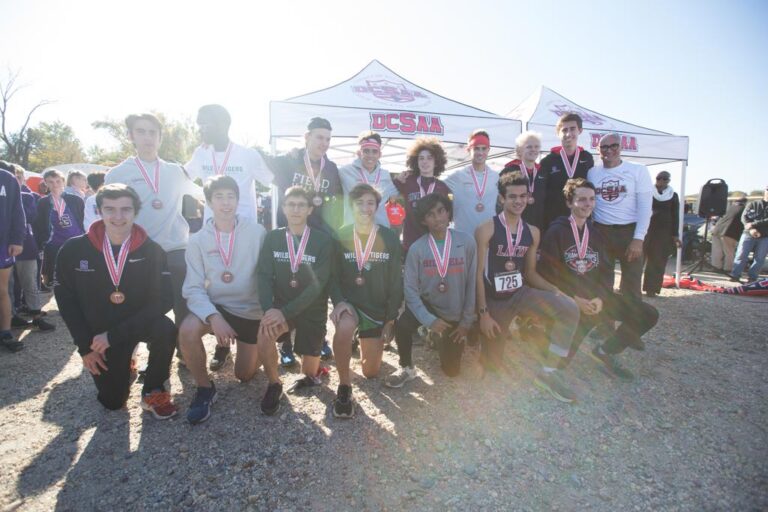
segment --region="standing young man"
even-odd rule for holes
[[[378,374],[381,363],[384,343],[390,339],[402,300],[401,250],[399,241],[391,230],[373,222],[381,200],[379,193],[370,185],[360,183],[350,191],[349,197],[355,220],[354,224],[345,226],[339,232],[339,247],[336,259],[336,269],[331,283],[330,294],[335,307],[330,316],[336,328],[333,345],[340,384],[333,406],[334,417],[349,418],[354,415],[354,401],[352,395],[350,364],[353,338],[357,330],[360,340],[361,362],[363,374],[367,378],[373,378]]]
[[[19,183],[14,175],[3,168],[0,172],[0,344],[13,353],[23,349],[22,342],[15,340],[11,332],[11,321],[12,315],[11,300],[9,292],[9,281],[16,257],[22,253],[24,239],[26,231],[26,220],[22,203]]]
[[[50,193],[38,202],[37,213],[33,225],[33,230],[38,247],[43,247],[43,259],[42,272],[44,284],[49,285],[53,279],[56,257],[59,249],[68,239],[84,234],[84,201],[78,196],[64,191],[64,175],[54,168],[43,173],[43,179],[47,186]]]
[[[360,183],[370,184],[381,194],[383,200],[376,213],[375,222],[380,225],[390,228],[390,223],[387,214],[386,203],[389,198],[398,194],[390,174],[387,170],[383,169],[380,164],[382,140],[380,135],[372,131],[364,131],[358,137],[359,148],[357,152],[358,157],[354,162],[339,169],[339,174],[344,194],[346,198],[354,186]],[[349,224],[353,222],[352,210],[347,200],[344,204],[344,224]]]
[[[564,201],[562,191],[567,180],[574,178],[586,178],[588,170],[594,166],[594,160],[591,154],[578,145],[578,139],[583,130],[583,123],[581,117],[575,113],[566,113],[559,118],[555,127],[556,132],[561,142],[561,146],[553,147],[548,155],[541,160],[540,167],[535,182],[532,186],[534,190],[534,217],[531,222],[543,233],[555,218],[569,214],[569,210]]]
[[[496,190],[499,177],[498,173],[487,166],[486,162],[490,149],[490,141],[488,133],[483,130],[476,130],[469,137],[467,149],[471,157],[471,164],[446,175],[443,180],[453,193],[454,211],[454,223],[456,230],[470,234],[474,234],[477,227],[495,215],[497,198]]]
[[[181,294],[181,290],[186,272],[185,253],[189,235],[189,226],[182,214],[183,196],[188,195],[200,200],[204,199],[201,188],[194,184],[181,166],[160,159],[158,153],[162,139],[162,125],[155,115],[146,113],[129,115],[125,120],[129,137],[136,149],[136,156],[130,157],[107,173],[105,184],[122,183],[134,188],[144,206],[136,217],[136,223],[142,227],[151,239],[159,244],[167,254],[167,263],[173,289],[173,307],[175,322],[178,327],[188,312],[187,305]]]
[[[256,186],[269,187],[273,179],[273,175],[259,152],[232,142],[229,137],[231,118],[229,112],[220,104],[203,105],[198,111],[197,122],[203,144],[196,149],[185,168],[192,179],[199,179],[203,182],[212,177],[223,175],[232,177],[238,184],[239,196],[237,214],[240,219],[250,218],[257,222],[258,217],[256,193]],[[230,346],[217,345],[209,368],[213,371],[219,370],[230,357]],[[204,223],[213,215],[210,206],[206,204],[204,212]]]
[[[92,375],[98,392],[97,398],[107,409],[116,410],[124,406],[130,391],[131,358],[136,345],[143,340],[149,349],[149,360],[143,388],[141,406],[157,419],[168,419],[178,412],[163,384],[168,379],[176,332],[174,325],[165,315],[172,307],[172,297],[165,253],[134,221],[142,202],[131,188],[121,184],[103,186],[97,194],[97,204],[103,220],[95,222],[86,235],[69,239],[59,251],[56,264],[55,297],[60,311],[86,368]]]
[[[316,116],[309,121],[305,135],[305,148],[295,149],[285,155],[274,159],[275,182],[278,188],[278,205],[271,205],[277,209],[277,227],[287,227],[287,222],[282,205],[286,190],[293,186],[300,186],[309,191],[312,197],[312,212],[306,222],[312,229],[322,231],[334,238],[343,223],[344,210],[342,186],[337,165],[326,157],[326,153],[330,145],[332,127],[328,120]],[[296,364],[291,342],[288,338],[283,344],[281,351],[281,362],[283,366],[292,366]],[[321,356],[324,360],[333,357],[329,344],[324,343]]]
[[[235,363],[235,377],[242,381],[248,381],[253,377],[260,364],[256,345],[262,313],[257,294],[256,263],[266,232],[253,218],[238,216],[239,188],[235,180],[228,176],[215,176],[207,181],[204,188],[205,199],[213,214],[201,230],[191,236],[186,252],[187,271],[182,292],[191,313],[182,322],[179,332],[179,344],[186,366],[197,383],[197,390],[186,417],[190,423],[195,424],[205,421],[210,415],[210,407],[217,397],[216,387],[206,371],[206,355],[202,339],[205,334],[215,334],[217,346],[227,346],[237,343],[237,355]]]
[[[422,324],[440,337],[438,348],[441,366],[446,375],[453,377],[459,374],[461,358],[468,333],[475,320],[476,270],[476,243],[472,236],[463,232],[448,229],[453,213],[451,200],[439,194],[432,193],[419,200],[416,209],[416,219],[427,227],[428,233],[411,245],[406,259],[404,281],[406,308],[396,321],[395,334],[400,361],[400,368],[386,378],[385,383],[388,387],[399,388],[417,376],[412,360],[412,336]]]
[[[478,247],[477,282],[477,301],[480,330],[484,336],[482,340],[482,353],[484,365],[493,371],[503,359],[505,335],[514,317],[533,313],[542,316],[551,324],[548,354],[536,377],[535,383],[552,394],[557,399],[564,402],[573,402],[576,396],[560,376],[557,370],[560,361],[568,355],[571,341],[579,319],[579,310],[575,302],[536,272],[536,254],[540,238],[538,229],[525,223],[521,217],[528,203],[528,180],[519,172],[512,172],[503,177],[498,185],[498,194],[503,206],[502,212],[479,226],[475,235]]]
[[[320,357],[326,333],[328,293],[327,284],[330,276],[334,247],[332,238],[328,234],[307,226],[307,220],[312,211],[312,194],[301,187],[295,186],[288,189],[282,204],[288,227],[275,229],[268,234],[263,245],[257,269],[258,290],[260,301],[265,312],[259,334],[259,353],[270,383],[261,405],[264,414],[273,414],[277,412],[282,389],[278,373],[278,358],[276,343],[282,338],[289,338],[292,331],[296,332],[295,349],[301,356],[303,377],[293,383],[289,391],[294,392],[319,385]]]
[[[613,292],[614,266],[606,256],[606,240],[589,219],[595,204],[595,186],[582,178],[567,181],[563,193],[571,213],[569,217],[560,217],[553,222],[543,238],[541,249],[541,275],[573,299],[580,309],[579,323],[568,353],[568,358],[561,363],[563,367],[572,359],[581,343],[592,328],[598,325],[607,325],[608,339],[593,349],[592,355],[604,365],[609,375],[628,381],[633,379],[632,373],[621,366],[615,357],[628,346],[636,346],[641,343],[640,337],[657,324],[658,311],[649,305]],[[614,321],[622,322],[618,329],[614,329]]]
[[[602,165],[589,169],[588,180],[596,186],[596,203],[593,215],[596,227],[608,242],[607,249],[608,264],[614,264],[618,259],[621,266],[621,280],[620,289],[622,294],[634,297],[639,301],[641,297],[641,283],[643,268],[643,244],[650,222],[652,207],[652,185],[648,169],[643,165],[622,161],[621,156],[621,137],[616,133],[603,136],[598,144]]]
[[[92,223],[99,219],[98,209],[95,200],[95,195],[104,183],[106,173],[102,171],[97,171],[90,173],[87,177],[87,183],[93,193],[85,198],[84,205],[84,228],[87,231]]]

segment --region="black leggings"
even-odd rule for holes
[[[98,392],[97,398],[107,409],[116,410],[124,407],[130,392],[130,363],[134,348],[141,341],[146,342],[149,350],[148,362],[143,389],[143,393],[147,393],[153,390],[163,388],[165,381],[169,378],[171,361],[175,347],[176,329],[173,322],[165,316],[159,316],[146,326],[146,332],[138,339],[112,346],[106,350],[106,359],[107,371],[102,371],[100,375],[92,375]]]
[[[410,310],[406,307],[403,312],[397,320],[395,328],[395,337],[398,348],[400,367],[412,367],[412,336],[421,324],[416,318]],[[438,344],[438,349],[441,366],[444,373],[451,377],[457,376],[460,372],[461,357],[464,349],[465,342],[455,343],[450,339],[450,335],[454,330],[457,324],[454,322],[447,322],[451,324],[452,328],[441,335]]]

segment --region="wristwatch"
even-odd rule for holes
[[[485,306],[483,307],[478,308],[478,314],[481,315],[489,312],[487,306]]]

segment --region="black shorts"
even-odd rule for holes
[[[277,342],[280,343],[290,340],[291,333],[295,331],[295,335],[293,343],[294,352],[300,355],[312,356],[319,357],[326,337],[327,331],[325,323],[303,321],[294,319],[288,322],[289,332],[285,333],[278,338]]]
[[[260,320],[255,320],[239,317],[230,313],[220,306],[216,305],[216,309],[221,313],[224,318],[235,331],[237,334],[237,340],[244,343],[253,345],[257,343],[258,334],[260,325]]]

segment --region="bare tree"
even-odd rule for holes
[[[17,131],[11,131],[8,127],[8,112],[11,101],[16,93],[27,86],[16,84],[21,72],[8,69],[6,80],[0,82],[0,140],[5,146],[3,153],[4,158],[12,162],[17,163],[26,168],[29,164],[29,155],[34,146],[35,133],[29,127],[32,116],[38,109],[51,103],[49,100],[41,100],[29,110],[23,123]]]

